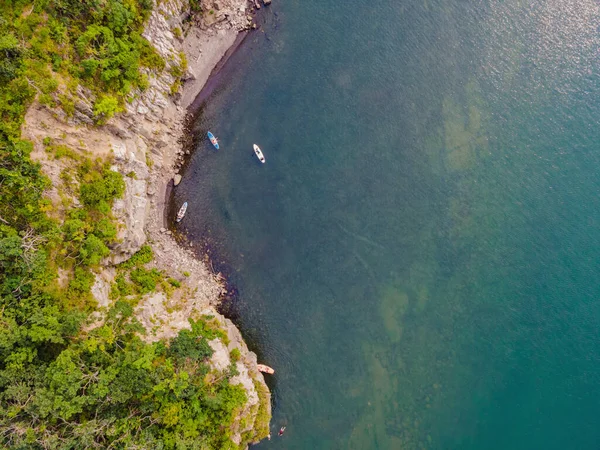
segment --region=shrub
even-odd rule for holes
[[[107,120],[114,116],[114,114],[121,111],[118,100],[114,97],[110,95],[106,95],[99,98],[94,105],[94,114],[98,123],[106,123]]]
[[[152,261],[154,257],[152,249],[149,245],[143,245],[140,250],[133,255],[127,260],[123,262],[119,265],[119,268],[126,269],[135,267],[139,267]]]
[[[213,352],[206,339],[197,335],[192,331],[184,329],[180,331],[177,337],[172,340],[168,353],[178,359],[184,359],[188,358],[199,361],[202,361],[211,356]]]
[[[62,230],[64,236],[65,242],[72,243],[79,243],[84,241],[88,229],[87,224],[82,220],[75,218],[71,218],[73,219],[68,219],[63,223]]]
[[[106,243],[111,243],[115,241],[117,233],[117,229],[115,224],[113,220],[106,218],[102,218],[94,223],[93,234],[102,239]]]
[[[69,283],[68,288],[68,292],[69,296],[75,299],[79,299],[86,294],[89,294],[92,286],[95,280],[94,275],[86,268],[80,267],[76,267],[74,271],[74,276]]]
[[[162,273],[155,269],[147,270],[143,268],[139,267],[130,272],[130,277],[131,281],[137,286],[139,292],[143,294],[155,291],[157,284],[162,278]]]
[[[87,265],[96,265],[104,258],[110,254],[110,250],[106,246],[102,240],[93,234],[88,234],[83,243],[79,251],[79,256],[82,262]]]
[[[116,277],[115,281],[115,285],[116,291],[122,296],[134,295],[134,290],[132,284],[128,283],[123,274],[121,274]]]
[[[89,208],[96,209],[107,214],[110,210],[113,200],[122,196],[125,190],[125,184],[120,173],[105,168],[102,172],[96,171],[92,171],[80,176],[81,185],[80,188],[80,199],[85,206]]]
[[[241,353],[238,348],[233,348],[230,353],[230,357],[232,362],[236,362],[240,360],[241,356]]]

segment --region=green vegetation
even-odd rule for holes
[[[111,95],[106,95],[99,97],[94,106],[94,114],[98,123],[104,123],[118,112],[121,110],[118,99]]]
[[[138,339],[133,324],[122,325],[132,310],[125,305],[117,303],[111,312],[109,321],[82,338],[61,335],[60,330],[68,325],[44,323],[42,314],[34,318],[42,331],[30,334],[30,338],[45,342],[44,351],[37,355],[45,360],[35,364],[30,361],[34,355],[24,350],[8,360],[0,373],[3,380],[10,376],[12,387],[3,391],[0,415],[1,442],[5,447],[20,448],[235,448],[229,437],[229,428],[223,425],[232,422],[234,412],[246,402],[244,390],[239,386],[230,386],[228,377],[208,378],[209,367],[203,362],[213,353],[206,339],[193,321],[191,331],[185,329],[166,347],[163,343],[147,344]],[[56,325],[48,332],[48,325]]]
[[[76,91],[79,84],[88,88],[97,98],[93,109],[98,121],[105,121],[122,108],[123,103],[135,88],[143,90],[148,86],[147,76],[140,68],[159,71],[164,69],[166,63],[141,35],[143,24],[151,12],[152,0],[61,0],[55,1],[43,0],[39,2],[16,1],[2,2],[0,8],[0,118],[0,135],[3,140],[9,137],[17,138],[26,108],[36,95],[41,103],[52,107],[61,106],[68,115],[74,114]]]
[[[89,330],[86,319],[96,307],[90,291],[95,279],[94,271],[116,238],[117,229],[110,211],[114,200],[123,194],[124,184],[121,175],[110,170],[108,162],[90,160],[79,154],[70,161],[63,180],[69,180],[81,206],[63,210],[60,219],[50,219],[46,213],[52,206],[41,196],[48,182],[29,158],[30,144],[19,140],[2,149],[0,194],[5,201],[0,202],[0,448],[83,448],[87,447],[146,448],[236,448],[230,439],[230,428],[236,414],[247,400],[243,388],[228,383],[236,374],[234,365],[222,374],[213,374],[207,362],[212,352],[207,340],[217,338],[228,342],[217,321],[210,317],[191,323],[191,330],[184,330],[169,343],[144,343],[140,337],[145,331],[133,317],[133,307],[141,294],[158,289],[176,289],[180,283],[155,269],[145,267],[154,259],[151,248],[146,246],[117,268],[118,275],[110,293],[115,305],[108,311],[106,321]],[[66,281],[60,281],[59,272],[67,275]]]
[[[236,362],[240,360],[241,356],[241,353],[238,348],[234,348],[230,353],[230,357],[232,362]]]
[[[235,448],[229,437],[234,415],[246,400],[243,388],[229,385],[229,379],[236,374],[234,365],[223,373],[212,373],[206,359],[213,353],[207,341],[216,337],[226,340],[226,335],[210,317],[203,318],[169,342],[145,343],[141,338],[145,331],[133,316],[134,305],[143,293],[164,289],[168,296],[180,283],[147,266],[153,259],[152,250],[146,246],[117,268],[117,276],[109,294],[114,303],[102,322],[92,315],[97,307],[91,292],[99,266],[117,240],[118,229],[111,212],[113,203],[126,189],[122,175],[111,170],[109,161],[91,160],[82,153],[46,138],[43,143],[47,153],[64,167],[60,186],[55,186],[60,199],[55,205],[43,195],[51,185],[36,163],[31,160],[32,144],[19,138],[25,112],[34,98],[51,107],[60,107],[69,116],[74,114],[80,85],[88,89],[96,100],[92,109],[99,124],[121,110],[136,90],[148,87],[146,71],[165,69],[166,63],[141,35],[142,27],[151,10],[152,0],[43,0],[37,2],[0,0],[0,448],[42,449],[111,448]],[[184,57],[171,72],[185,73]]]

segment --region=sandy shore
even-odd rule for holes
[[[194,74],[194,78],[188,79],[184,85],[181,100],[181,106],[186,109],[191,105],[196,97],[201,91],[207,82],[213,70],[233,45],[239,32],[232,29],[225,29],[216,31],[212,34],[207,34],[207,32],[197,28],[193,28],[183,42],[183,48],[186,55],[189,67]]]

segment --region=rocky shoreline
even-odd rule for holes
[[[165,220],[166,196],[168,186],[177,178],[184,153],[182,145],[187,110],[207,81],[213,69],[236,40],[239,33],[252,27],[252,16],[248,16],[256,6],[255,1],[239,0],[200,1],[203,14],[191,15],[188,2],[183,0],[157,2],[143,34],[167,63],[167,69],[158,75],[148,72],[149,88],[127,105],[127,111],[111,119],[102,127],[93,126],[92,97],[85,89],[80,89],[74,117],[67,117],[61,110],[49,109],[36,103],[27,112],[22,135],[34,143],[33,158],[40,161],[45,172],[54,184],[48,196],[58,203],[62,165],[45,153],[43,142],[48,138],[93,157],[113,157],[113,169],[121,173],[126,184],[125,196],[114,203],[113,213],[123,225],[119,231],[119,242],[97,276],[92,291],[100,308],[108,309],[112,302],[109,294],[115,275],[114,265],[126,260],[146,244],[151,244],[155,257],[151,264],[182,284],[182,288],[169,299],[161,292],[145,295],[136,308],[136,316],[149,332],[146,338],[151,341],[174,337],[182,328],[189,328],[189,319],[208,315],[216,317],[227,334],[229,343],[213,340],[212,365],[218,370],[231,364],[230,352],[237,348],[242,356],[236,363],[239,374],[234,380],[246,390],[248,401],[244,410],[239,413],[236,429],[232,430],[232,439],[237,445],[252,442],[252,429],[259,414],[270,416],[270,396],[262,375],[256,368],[256,355],[249,351],[236,327],[215,310],[225,290],[222,276],[213,272],[205,261],[198,260],[190,249],[182,248],[171,235]],[[182,65],[182,59],[187,60],[185,81],[179,93],[173,93],[178,80],[168,68]]]

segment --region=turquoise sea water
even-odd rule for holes
[[[193,128],[200,139],[180,186],[174,191],[175,206],[186,200],[191,204],[180,227],[194,242],[209,241],[216,252],[213,264],[228,271],[238,294],[232,309],[260,359],[278,371],[270,380],[274,402],[273,431],[287,424],[286,435],[261,444],[260,448],[313,449],[597,449],[600,441],[600,5],[592,0],[485,1],[431,0],[320,1],[276,0],[262,15],[262,29],[251,34],[231,60]],[[260,144],[268,162],[262,167],[252,155],[252,143]],[[220,138],[221,150],[216,153],[204,137],[209,129]]]

